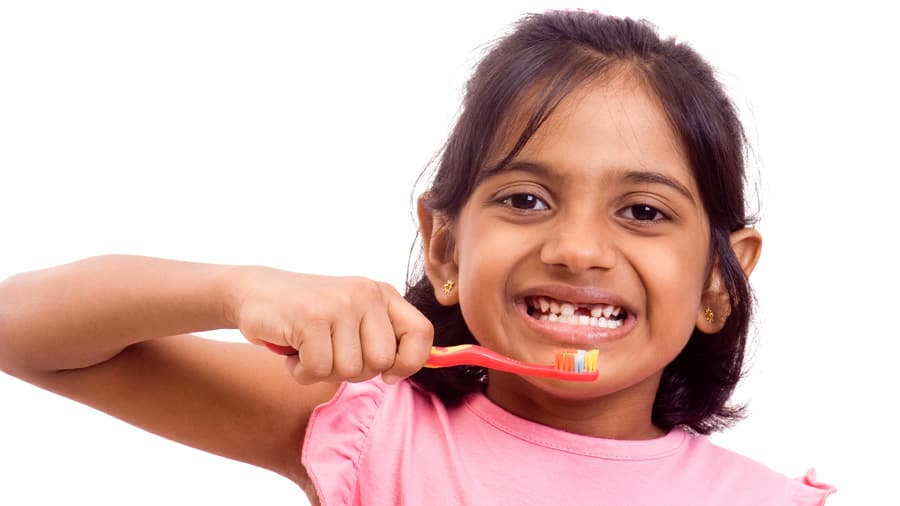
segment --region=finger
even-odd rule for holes
[[[304,384],[309,384],[326,380],[331,376],[333,369],[333,357],[331,327],[330,323],[326,321],[308,322],[300,331],[298,352],[295,363],[291,372],[297,381]]]
[[[392,367],[394,363],[397,351],[397,340],[386,311],[386,307],[380,305],[364,314],[363,318],[360,324],[360,333],[364,362],[363,379],[367,379],[375,376]]]
[[[414,306],[400,296],[398,292],[394,291],[388,302],[388,316],[398,341],[397,354],[393,366],[383,374],[385,381],[390,383],[409,376],[421,369],[428,357],[433,343],[433,327],[430,321]]]
[[[333,355],[333,368],[332,375],[341,380],[357,378],[363,371],[363,361],[362,346],[360,334],[360,320],[353,318],[343,318],[334,322],[332,335]]]

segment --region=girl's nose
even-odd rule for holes
[[[558,222],[546,238],[540,252],[540,257],[544,264],[560,266],[575,274],[582,273],[591,269],[609,269],[613,267],[617,257],[615,244],[608,228],[599,224],[595,221],[582,220],[567,220]]]

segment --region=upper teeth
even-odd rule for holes
[[[575,315],[576,309],[580,306],[587,309],[589,305],[578,305],[565,302],[561,302],[543,297],[530,297],[527,302],[531,307],[539,310],[542,314],[538,315],[538,319],[573,324],[613,328],[620,327],[624,322],[618,318],[610,319],[617,316],[622,312],[622,307],[602,304],[590,305],[590,315]]]

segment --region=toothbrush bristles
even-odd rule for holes
[[[557,352],[555,357],[556,363],[555,365],[558,370],[572,372],[593,372],[597,371],[597,365],[599,350],[595,349],[590,350],[572,349],[562,350]]]

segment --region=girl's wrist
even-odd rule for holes
[[[252,271],[263,268],[258,266],[228,265],[218,270],[214,277],[213,284],[213,289],[215,296],[212,300],[217,300],[221,322],[221,328],[236,329],[240,328],[240,313],[247,289],[248,283],[248,277],[252,276]]]

